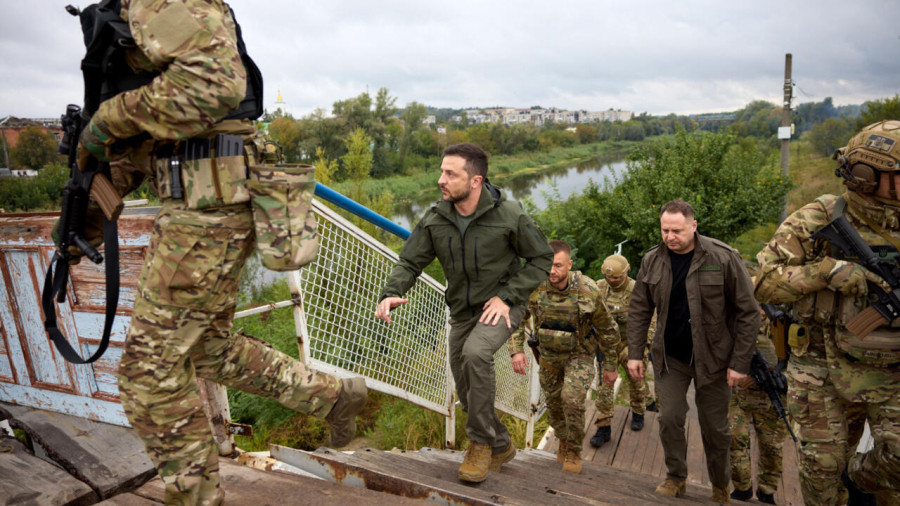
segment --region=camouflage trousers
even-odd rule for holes
[[[740,387],[734,388],[729,407],[729,424],[732,435],[730,451],[731,477],[736,490],[749,490],[752,486],[752,474],[750,448],[750,429],[752,424],[759,446],[759,456],[757,478],[757,488],[766,494],[774,494],[777,489],[777,485],[782,473],[782,450],[787,431],[783,421],[779,419],[766,393],[757,387],[753,386],[747,389]]]
[[[558,440],[566,441],[567,447],[580,453],[585,435],[585,403],[587,393],[594,375],[594,358],[588,355],[571,355],[567,357],[546,357],[542,356],[539,373],[540,383],[546,397],[549,422],[554,429]]]
[[[645,406],[653,402],[646,379],[636,380],[632,378],[627,369],[628,351],[626,342],[621,342],[618,346],[618,357],[619,375],[627,386],[630,400],[630,407],[633,413],[644,415]],[[595,423],[598,427],[610,426],[614,413],[614,385],[605,385],[601,379],[595,406],[596,406],[597,416]],[[644,370],[648,371],[648,361],[647,356],[645,352],[644,363]]]
[[[144,443],[166,488],[166,504],[219,504],[225,498],[218,477],[218,455],[197,383],[199,377],[250,393],[274,398],[289,408],[321,418],[328,414],[341,391],[340,379],[309,370],[302,363],[268,346],[265,342],[231,330],[240,273],[254,243],[251,214],[246,204],[189,212],[179,203],[166,199],[156,219],[139,282],[138,293],[119,368],[119,393],[127,418]]]
[[[800,484],[805,504],[821,506],[845,504],[848,498],[848,493],[840,478],[848,458],[855,451],[864,429],[866,414],[865,404],[849,402],[839,394],[830,379],[822,337],[822,330],[816,327],[808,327],[812,343],[803,356],[792,355],[787,368],[788,389],[787,408],[799,428],[796,432],[799,442],[798,454]]]

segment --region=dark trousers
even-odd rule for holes
[[[710,482],[717,487],[727,490],[730,479],[729,451],[731,439],[728,421],[728,413],[731,391],[725,379],[697,387],[696,374],[692,366],[671,357],[666,357],[666,365],[656,379],[659,411],[660,437],[663,446],[668,480],[685,481],[688,474],[686,459],[687,449],[687,440],[685,430],[685,422],[688,409],[687,393],[692,380],[695,387],[695,399]]]
[[[518,327],[525,313],[524,305],[516,305],[509,310],[512,328],[508,328],[503,318],[495,327],[479,322],[480,314],[467,320],[450,320],[451,329],[448,337],[451,369],[456,385],[457,394],[463,409],[468,415],[466,426],[468,440],[490,445],[495,454],[506,450],[510,443],[510,437],[506,428],[497,415],[494,406],[496,383],[494,367],[494,354],[506,344],[513,331]]]

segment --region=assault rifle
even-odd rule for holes
[[[772,371],[763,355],[758,350],[753,353],[749,374],[756,383],[768,396],[778,418],[784,421],[792,438],[796,443],[797,439],[791,428],[780,396],[786,394],[787,390],[786,378],[779,372]]]
[[[847,329],[859,338],[863,338],[876,328],[900,317],[900,265],[897,264],[895,247],[879,247],[880,256],[876,254],[849,222],[844,215],[840,215],[810,237],[814,239],[824,239],[839,249],[848,257],[857,259],[867,269],[883,278],[891,287],[891,291],[886,291],[878,284],[867,280],[869,306],[846,324]]]
[[[60,218],[57,225],[58,247],[48,268],[42,293],[42,302],[45,318],[45,328],[63,357],[70,362],[79,364],[90,363],[98,359],[106,349],[119,296],[118,237],[116,223],[124,204],[108,178],[108,164],[102,165],[92,157],[87,167],[79,168],[77,160],[77,144],[86,122],[79,106],[69,105],[62,119],[64,133],[59,145],[59,154],[68,155],[70,178],[63,189]],[[107,302],[104,330],[100,345],[92,357],[84,360],[70,345],[58,327],[53,299],[58,303],[65,303],[70,263],[78,258],[70,250],[72,246],[79,248],[93,263],[100,264],[105,259],[85,236],[90,200],[98,204],[104,215],[104,239],[107,258],[105,269]]]

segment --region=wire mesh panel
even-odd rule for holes
[[[410,301],[391,312],[392,323],[388,324],[373,317],[378,297],[398,258],[397,254],[316,200],[313,207],[317,214],[320,245],[317,260],[300,271],[300,292],[308,339],[308,364],[315,369],[343,376],[350,374],[365,376],[372,388],[410,401],[446,416],[450,415],[450,393],[453,385],[448,366],[447,326],[448,312],[444,297],[444,286],[424,274],[404,297]],[[494,356],[497,381],[496,408],[524,420],[543,413],[543,395],[538,402],[530,398],[532,374],[518,375],[512,369],[507,347],[503,346]],[[534,367],[534,359],[528,349],[529,363]]]
[[[300,287],[309,337],[309,362],[312,367],[338,373],[342,370],[367,377],[374,388],[404,398],[445,415],[449,414],[448,402],[451,385],[447,365],[446,307],[443,297],[444,287],[424,274],[406,296],[410,302],[392,311],[391,325],[375,318],[374,313],[379,295],[398,257],[379,242],[316,201],[320,246],[317,260],[302,270]]]

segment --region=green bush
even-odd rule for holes
[[[24,177],[13,177],[0,179],[0,207],[7,212],[21,212],[59,210],[62,190],[69,177],[69,169],[61,164],[50,164],[38,172],[38,175],[32,178]]]

